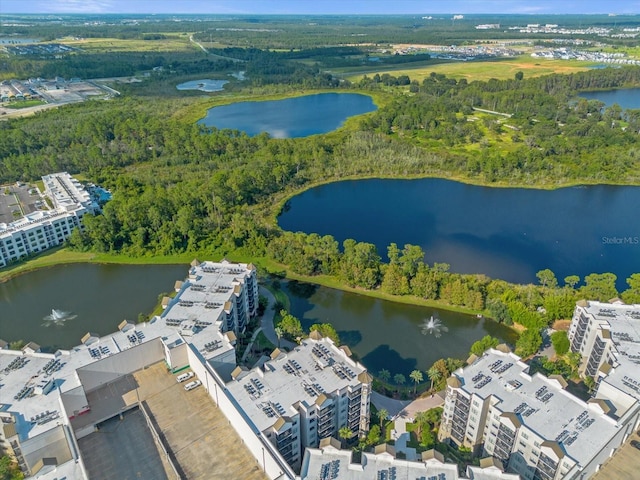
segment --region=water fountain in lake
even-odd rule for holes
[[[442,324],[442,322],[437,318],[432,316],[428,319],[424,320],[421,328],[423,335],[431,334],[438,338],[444,333],[448,332],[448,328]]]
[[[60,310],[54,308],[49,315],[47,315],[42,319],[45,320],[44,326],[57,325],[62,325],[68,320],[72,320],[78,316],[72,313],[72,312]]]

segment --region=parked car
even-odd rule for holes
[[[632,440],[631,443],[632,446],[639,450],[640,450],[640,442],[636,441],[637,440]]]
[[[190,379],[190,378],[194,377],[194,372],[190,371],[191,372],[187,372],[180,375],[176,378],[178,383],[180,383]]]
[[[184,388],[187,391],[189,391],[196,388],[201,385],[201,381],[200,380],[197,380],[190,382],[185,385]]]

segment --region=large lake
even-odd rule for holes
[[[349,117],[373,111],[377,109],[371,97],[359,94],[343,93],[325,93],[271,101],[240,102],[211,108],[199,123],[220,129],[230,129],[241,130],[252,136],[265,132],[275,138],[295,138],[330,132],[340,127]]]
[[[33,341],[50,350],[58,348],[69,348],[79,344],[83,335],[90,331],[103,335],[115,331],[123,318],[136,323],[139,313],[149,314],[157,304],[159,294],[173,291],[175,281],[187,277],[188,265],[111,265],[73,264],[38,270],[22,275],[0,284],[0,338],[6,341],[24,340]],[[49,321],[53,309],[68,313],[68,319],[57,322]]]
[[[427,370],[437,359],[449,357],[466,359],[472,343],[489,334],[511,344],[515,343],[515,334],[512,330],[494,321],[464,314],[390,302],[323,287],[292,281],[282,285],[291,300],[291,313],[300,319],[305,330],[315,323],[331,323],[337,331],[342,342],[348,345],[370,371],[375,374],[385,368],[393,374],[401,373],[407,376],[414,369]],[[439,337],[432,333],[422,334],[422,323],[433,315],[438,318],[447,331],[442,330]]]
[[[314,188],[293,198],[279,218],[279,225],[286,230],[333,235],[340,243],[347,238],[374,243],[384,259],[389,243],[420,245],[426,253],[427,262],[449,262],[452,271],[467,273],[480,273],[518,283],[536,282],[535,272],[547,268],[552,269],[560,280],[569,275],[586,275],[591,273],[614,272],[618,277],[618,289],[626,288],[625,278],[640,271],[640,187],[596,186],[565,188],[551,191],[515,188],[492,188],[475,186],[439,179],[414,180],[363,180],[339,182]]]
[[[580,96],[589,100],[598,100],[604,102],[607,107],[617,103],[619,105],[624,109],[640,109],[640,88],[632,88],[630,89],[621,89],[602,91],[584,92],[579,94]]]

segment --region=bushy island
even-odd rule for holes
[[[426,264],[420,247],[389,245],[387,264],[372,244],[347,239],[340,247],[333,237],[281,231],[274,220],[288,197],[320,183],[361,177],[445,177],[478,184],[546,187],[590,183],[639,184],[638,139],[640,116],[637,112],[575,97],[577,91],[640,85],[640,72],[637,68],[604,69],[569,75],[468,82],[433,74],[421,83],[388,75],[365,77],[355,86],[309,68],[283,86],[277,82],[281,74],[257,70],[245,100],[278,90],[297,93],[307,85],[341,85],[338,91],[357,91],[372,95],[379,107],[376,112],[349,120],[346,127],[330,134],[294,139],[273,139],[264,134],[252,137],[237,131],[218,130],[195,124],[193,110],[202,113],[213,101],[189,96],[163,97],[151,95],[154,79],[109,102],[90,102],[41,113],[32,118],[0,122],[1,182],[34,180],[44,173],[66,170],[112,189],[113,196],[101,215],[85,217],[85,232],[74,231],[68,248],[134,261],[155,261],[183,255],[226,256],[232,259],[252,259],[269,271],[395,300],[487,314],[504,323],[525,327],[516,346],[518,355],[527,356],[537,351],[542,339],[540,331],[556,319],[569,318],[577,298],[605,300],[618,296],[613,273],[592,274],[583,279],[569,275],[561,285],[550,270],[539,272],[540,285],[516,285],[484,276],[449,273],[447,264]],[[620,294],[625,302],[640,302],[640,273],[626,280],[630,288]],[[476,109],[496,111],[505,115],[489,114]],[[260,90],[259,84],[270,84],[277,86]]]

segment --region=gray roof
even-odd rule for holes
[[[490,349],[483,356],[470,366],[458,370],[453,374],[459,381],[463,391],[485,399],[491,396],[497,401],[495,407],[516,422],[524,425],[543,439],[559,442],[568,455],[582,465],[593,457],[619,431],[616,421],[608,416],[594,403],[587,404],[563,389],[561,383],[539,374],[528,375],[528,366],[513,354]]]

